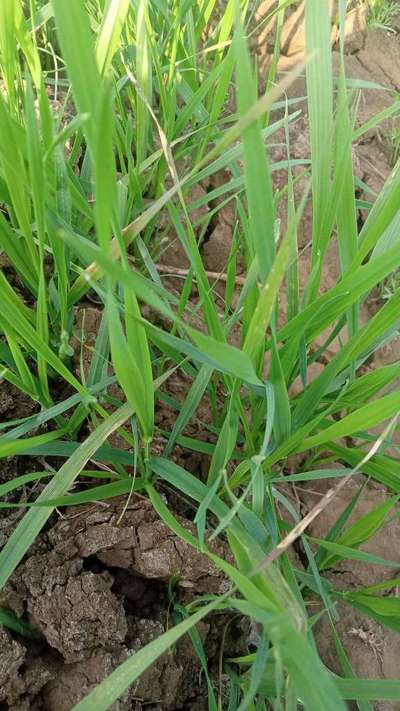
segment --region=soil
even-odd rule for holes
[[[206,558],[174,536],[155,514],[145,497],[134,496],[123,513],[125,501],[119,500],[66,511],[39,537],[0,595],[0,604],[28,620],[37,634],[37,639],[26,639],[0,626],[0,710],[67,711],[123,661],[170,627],[171,593],[168,582],[177,575],[173,597],[183,603],[202,593],[218,593],[226,589],[227,581]],[[116,710],[167,709],[207,709],[207,687],[192,642],[187,637],[159,659],[112,708]],[[400,91],[400,35],[366,31],[365,16],[356,12],[347,39],[347,68],[349,76],[384,86],[362,90],[358,120],[359,125],[392,103],[395,92]],[[399,636],[369,620],[351,608],[340,604],[338,630],[356,675],[374,678],[398,678]],[[369,190],[358,188],[358,198],[373,201],[392,169],[394,122],[390,120],[364,135],[355,146],[356,176]],[[227,270],[236,215],[230,202],[209,220],[209,213],[216,203],[192,211],[205,268],[214,275]],[[198,626],[214,682],[221,683],[219,657],[247,653],[253,635],[242,619],[219,613]],[[77,308],[74,346],[76,371],[83,367],[87,375],[102,313],[90,302]],[[303,2],[289,11],[283,35],[279,73],[281,77],[304,55]],[[183,279],[173,271],[188,268],[186,256],[166,217],[160,227],[159,264],[176,276],[163,276],[178,293]],[[385,579],[394,572],[354,562],[342,563],[329,576],[338,588],[353,589]],[[27,417],[35,411],[35,403],[4,381],[0,388],[0,420]],[[392,520],[364,547],[373,553],[400,562],[400,525]],[[312,535],[323,537],[354,494],[359,481],[350,484],[311,528]],[[253,35],[253,50],[258,54],[261,89],[271,58],[273,25],[265,24]],[[290,157],[305,159],[309,156],[308,124],[304,103],[302,116],[290,125]],[[316,629],[316,640],[323,659],[330,669],[340,672],[327,618],[322,616]],[[307,204],[299,230],[300,272],[303,284],[308,273],[312,210]],[[293,504],[304,515],[331,484],[326,481],[296,489]],[[210,402],[205,399],[184,434],[208,441],[214,441],[206,426],[210,421]],[[208,467],[209,457],[176,447],[172,457],[202,479]],[[2,461],[1,483],[42,466],[35,460],[17,457]],[[333,240],[324,266],[322,288],[329,289],[339,275],[337,246]],[[168,381],[164,391],[178,402],[183,400],[192,382],[181,370]],[[384,489],[368,484],[360,500],[356,514],[362,514],[384,499]],[[193,189],[189,202],[200,199],[231,178],[225,171]],[[180,522],[190,533],[193,529],[190,506],[166,492]],[[0,512],[0,545],[4,544],[23,511]],[[176,416],[175,410],[159,400],[156,417],[158,428],[168,430]],[[287,158],[284,131],[274,135],[269,154],[273,163]],[[374,356],[376,366],[399,359],[399,339]],[[300,199],[307,180],[302,166],[294,168],[296,200]],[[305,77],[299,77],[288,92],[289,97],[305,96]],[[286,171],[273,171],[274,190],[279,191],[286,183]],[[257,22],[262,22],[275,2],[264,0],[257,12]],[[372,299],[364,305],[364,318],[373,313],[377,303]],[[334,66],[338,67],[337,33],[333,24]],[[284,199],[278,207],[283,230],[286,218]],[[310,380],[320,372],[322,365],[316,362],[309,370]],[[392,703],[376,704],[378,711],[400,708]],[[127,447],[123,439],[115,434],[113,445]],[[333,354],[341,347],[338,338],[329,346]],[[289,469],[295,472],[298,461],[288,462]],[[122,399],[121,391],[114,389],[113,398]],[[223,545],[214,550],[226,558]],[[215,288],[223,295],[223,281]],[[360,210],[360,227],[366,216]],[[160,452],[166,442],[160,437]]]
[[[12,709],[42,709],[67,711],[98,682],[125,659],[168,629],[170,600],[168,584],[175,576],[176,588],[173,593],[177,601],[184,603],[201,593],[221,593],[227,589],[228,582],[209,560],[173,534],[157,516],[146,498],[135,496],[125,510],[125,500],[115,500],[108,504],[74,508],[36,542],[35,552],[22,563],[1,593],[0,604],[20,616],[24,615],[39,636],[34,642],[23,640],[3,630],[0,657],[0,701]],[[112,709],[162,708],[167,709],[206,708],[198,658],[189,640],[182,640],[172,651],[160,658]],[[226,654],[244,653],[247,630],[241,624],[225,615],[218,615],[198,628],[211,659],[218,659],[222,630],[229,623],[229,632],[224,641]],[[226,557],[226,552],[220,544],[210,544],[214,554]],[[189,532],[194,533],[194,525],[177,515],[178,520]]]
[[[2,422],[23,418],[32,415],[37,408],[37,404],[31,400],[29,396],[20,391],[13,385],[5,381],[3,381],[1,385],[0,396],[0,417]]]
[[[398,679],[398,662],[400,650],[400,637],[398,633],[379,624],[346,604],[339,602],[336,608],[338,619],[336,629],[356,674],[365,678],[377,678]],[[342,561],[325,575],[338,591],[356,591],[365,586],[369,586],[393,578],[394,568],[366,565],[356,561]],[[400,569],[400,553],[399,549],[400,527],[398,520],[389,516],[387,524],[361,548],[365,551],[398,563]],[[339,493],[332,506],[327,508],[322,516],[316,520],[310,528],[310,534],[318,538],[324,538],[339,516],[365,482],[360,477],[360,481],[352,481],[344,492]],[[322,659],[330,669],[339,674],[344,673],[338,662],[332,630],[326,615],[316,624],[315,637]],[[350,523],[365,515],[373,508],[387,500],[387,492],[381,487],[371,484],[364,490],[354,513],[350,519]],[[313,485],[313,491],[298,492],[304,508],[308,510],[333,482],[325,482]],[[400,704],[396,702],[378,702],[374,708],[378,711],[393,711],[400,708]]]

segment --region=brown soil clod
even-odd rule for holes
[[[23,705],[25,696],[31,704],[44,702],[43,708],[67,711],[126,658],[166,630],[168,622],[168,601],[165,586],[173,576],[178,575],[178,587],[185,596],[204,592],[219,593],[226,589],[227,581],[208,558],[174,535],[158,517],[147,500],[136,496],[121,517],[124,501],[116,500],[104,506],[75,507],[46,534],[42,536],[45,552],[29,556],[15,572],[1,594],[0,604],[20,616],[25,615],[33,627],[43,636],[44,653],[33,660],[38,667],[36,686],[32,683],[24,661],[28,653],[24,641],[14,640],[9,632],[3,630],[2,655],[0,659],[0,679],[4,701],[13,709],[37,708]],[[142,709],[141,701],[159,703],[166,709],[182,708],[198,683],[199,662],[192,647],[183,659],[172,651],[158,660],[113,709]],[[178,516],[180,523],[190,532],[194,531],[193,524]],[[226,554],[221,545],[214,545],[212,550],[219,555]]]
[[[51,658],[45,654],[41,657],[35,656],[33,650],[27,648],[22,642],[16,641],[6,629],[0,627],[0,707],[8,708],[14,711],[26,711],[42,707],[35,704],[35,699],[44,686],[52,679],[55,673],[56,667]]]
[[[173,576],[179,574],[179,586],[198,592],[221,592],[225,584],[225,578],[206,557],[173,534],[167,526],[160,520],[149,502],[141,497],[133,498],[127,509],[121,517],[123,502],[117,499],[114,504],[89,511],[83,507],[75,511],[75,515],[60,521],[48,535],[55,549],[59,554],[70,557],[74,555],[84,559],[94,555],[106,565],[127,570],[134,575],[166,582]],[[180,517],[176,517],[189,532],[194,532],[193,524]],[[215,552],[223,553],[220,547],[215,545]]]

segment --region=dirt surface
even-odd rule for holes
[[[201,593],[221,593],[227,589],[227,581],[209,560],[171,533],[170,529],[160,521],[147,500],[137,495],[123,513],[124,500],[116,500],[108,504],[76,508],[39,539],[34,549],[42,548],[41,552],[30,555],[14,574],[0,595],[0,604],[28,620],[40,638],[33,643],[14,638],[4,629],[0,657],[0,699],[13,709],[36,708],[67,711],[97,683],[122,661],[168,629],[170,603],[167,584],[175,575],[177,580],[175,594],[182,603]],[[130,709],[152,708],[151,704],[167,709],[190,708],[201,689],[199,661],[189,640],[183,640],[174,651],[163,656],[113,708]],[[216,656],[219,652],[217,630],[228,621],[225,616],[216,619],[212,628],[207,624],[198,626],[204,643]],[[232,654],[245,648],[245,630],[233,624],[225,644]],[[194,533],[194,525],[178,516],[178,520],[189,532]],[[226,556],[225,550],[219,545],[210,545],[215,554]]]
[[[29,396],[20,391],[13,385],[5,381],[1,382],[0,397],[0,418],[2,422],[27,417],[35,412],[37,406],[35,402],[33,402]]]
[[[347,605],[339,603],[336,609],[339,618],[336,624],[336,629],[356,674],[363,678],[378,678],[398,679],[398,662],[400,651],[400,635],[396,632],[381,626]],[[321,656],[327,667],[339,674],[344,674],[338,663],[332,632],[330,624],[325,615],[318,624],[315,635]],[[343,575],[339,581],[336,575],[334,582],[337,589],[355,590],[354,581],[351,575]],[[383,701],[375,704],[373,708],[377,711],[399,711],[400,703],[392,701]]]
[[[135,496],[121,518],[123,501],[69,510],[40,537],[1,593],[0,603],[31,623],[39,638],[28,640],[0,627],[0,710],[68,711],[119,664],[169,628],[171,602],[168,591],[169,580],[178,573],[175,595],[182,603],[201,593],[225,591],[227,583],[209,560],[175,537],[154,513],[148,501]],[[151,709],[207,709],[207,692],[198,659],[189,638],[183,639],[167,654],[162,656],[112,708],[117,711]],[[346,61],[348,76],[381,85],[361,91],[357,122],[359,126],[391,103],[400,86],[400,35],[366,31],[365,17],[357,11],[348,32]],[[399,636],[367,619],[352,608],[339,604],[337,610],[340,618],[337,628],[355,672],[363,677],[398,678]],[[188,199],[189,205],[210,195],[211,203],[191,210],[203,260],[213,283],[226,269],[231,250],[235,219],[233,203],[228,203],[216,215],[210,216],[220,198],[212,198],[213,191],[232,178],[225,170],[194,189]],[[372,201],[390,174],[393,160],[395,123],[391,119],[363,135],[355,146],[354,158],[358,198]],[[209,660],[212,678],[218,683],[221,645],[226,656],[248,653],[249,631],[243,623],[218,614],[198,627]],[[176,234],[165,215],[160,231],[157,259],[164,280],[179,293],[189,263]],[[77,308],[74,343],[76,371],[88,374],[102,312],[93,303]],[[278,69],[282,78],[304,54],[303,3],[290,9],[282,37],[282,54]],[[327,577],[340,589],[355,589],[387,578],[393,571],[354,562],[341,564]],[[256,20],[262,24],[251,40],[259,61],[261,89],[265,84],[272,48],[273,24],[263,22],[274,3],[267,0],[259,5]],[[3,381],[0,387],[0,420],[15,419],[33,414],[36,404]],[[364,549],[399,563],[400,526],[393,520]],[[310,153],[306,107],[301,102],[302,115],[289,126],[290,157],[306,161]],[[311,533],[323,537],[354,494],[358,484],[349,485],[336,502],[313,524]],[[303,284],[308,274],[312,211],[308,203],[299,228],[300,273]],[[332,670],[339,671],[328,619],[324,615],[317,625],[316,639],[324,661]],[[205,399],[184,434],[206,441],[214,441],[206,426],[210,421],[210,402]],[[176,446],[172,458],[200,477],[204,477],[210,459]],[[2,460],[1,484],[39,466],[28,458]],[[298,513],[306,514],[326,489],[326,482],[296,490]],[[339,272],[337,247],[333,239],[323,268],[322,289],[328,289],[336,282]],[[180,371],[168,380],[164,392],[180,404],[193,381]],[[359,502],[358,516],[383,500],[383,489],[369,485]],[[282,130],[271,138],[270,155],[273,164],[287,159],[286,137]],[[6,541],[22,512],[0,512],[0,545]],[[170,430],[177,411],[159,400],[156,417],[159,429]],[[373,357],[378,366],[399,359],[399,338]],[[308,180],[305,166],[294,167],[296,202],[300,199]],[[287,184],[286,170],[273,170],[274,191],[279,191]],[[288,92],[289,97],[305,95],[305,77],[299,77]],[[334,68],[338,68],[337,31],[332,22]],[[364,317],[374,312],[379,293],[366,303]],[[279,202],[279,218],[283,232],[286,219],[285,200]],[[320,373],[323,365],[316,363],[309,369],[310,380]],[[400,705],[384,703],[375,706],[380,711],[399,709]],[[190,514],[185,504],[176,498],[173,509]],[[188,532],[194,531],[190,520],[177,516]],[[125,441],[115,434],[112,445],[127,448]],[[338,338],[329,346],[333,355],[341,346]],[[215,288],[222,298],[225,287],[222,278]],[[366,216],[361,209],[358,220],[361,226]],[[112,396],[121,400],[121,393],[116,387]],[[296,471],[299,462],[292,462],[290,471]],[[166,442],[161,436],[159,444],[161,452]],[[223,548],[214,551],[225,557]]]
[[[37,410],[37,404],[8,382],[2,381],[0,385],[0,421],[4,422],[30,416]],[[0,471],[0,484],[6,484],[14,479],[19,475],[42,468],[38,462],[30,458],[8,457],[2,459]],[[23,508],[11,510],[0,508],[0,548],[6,543],[10,534],[24,512]],[[2,501],[10,503],[16,503],[27,500],[29,491],[33,489],[24,487],[17,492],[11,492],[2,496]]]
[[[359,677],[398,679],[398,661],[400,650],[400,637],[398,633],[380,625],[345,603],[339,602],[336,607],[337,619],[336,629],[355,672]],[[392,579],[396,573],[392,567],[372,565],[353,560],[337,562],[334,567],[324,574],[337,590],[354,592],[382,581]],[[369,541],[361,546],[361,550],[398,564],[400,569],[400,525],[395,508],[382,527]],[[309,534],[317,538],[325,538],[341,514],[365,484],[365,479],[358,475],[336,497],[334,501],[310,526]],[[329,668],[339,674],[343,674],[337,657],[332,629],[328,618],[325,614],[318,622],[315,629],[315,638],[322,658]],[[349,520],[348,526],[387,500],[387,492],[384,487],[372,482],[365,487]],[[302,486],[297,489],[303,515],[313,508],[318,501],[337,481],[329,479]],[[400,708],[400,703],[392,702],[379,702],[375,707],[377,711],[393,711]]]

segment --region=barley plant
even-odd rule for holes
[[[225,670],[230,676],[229,700],[219,694],[218,685],[209,683],[209,708],[341,710],[355,702],[361,710],[372,709],[376,700],[400,701],[400,681],[357,678],[336,629],[338,603],[353,607],[389,630],[400,630],[400,600],[395,594],[397,564],[360,549],[395,513],[400,489],[400,463],[392,446],[400,409],[399,364],[368,368],[374,353],[398,335],[400,292],[392,288],[373,317],[361,320],[362,307],[372,290],[395,275],[400,266],[400,168],[398,163],[375,202],[362,204],[368,215],[359,232],[351,145],[361,134],[398,109],[395,105],[356,130],[357,88],[346,81],[344,55],[335,76],[332,69],[329,0],[305,0],[306,59],[277,82],[275,61],[261,87],[250,46],[255,6],[247,0],[67,0],[2,0],[0,7],[0,247],[7,274],[0,272],[0,376],[37,404],[33,416],[1,424],[0,456],[64,457],[61,468],[21,475],[0,488],[1,495],[38,479],[43,482],[40,495],[31,499],[0,555],[0,587],[4,586],[56,509],[141,492],[174,534],[210,558],[226,577],[225,594],[195,597],[176,625],[128,659],[74,708],[78,711],[108,709],[152,662],[215,610],[230,610],[252,620],[258,642],[246,657],[227,660]],[[200,250],[212,217],[227,204],[234,208],[235,222],[229,257],[222,275],[209,275]],[[103,310],[88,370],[77,369],[72,352],[76,309],[89,295]],[[284,127],[289,157],[289,127],[305,109],[309,117],[311,160],[286,160],[276,166],[267,154],[275,133]],[[328,573],[342,560],[393,568],[393,576],[370,589],[338,590]],[[325,539],[313,539],[307,527],[353,479],[360,490]],[[334,486],[303,519],[290,501],[291,486],[333,477]],[[161,430],[156,416],[176,372],[191,380],[184,401],[172,403],[176,415],[169,431]],[[314,627],[323,615],[330,623],[342,674],[337,676],[323,664],[314,640]],[[307,281],[299,283],[297,229],[308,200],[313,213]],[[350,517],[367,480],[386,486],[386,501],[351,524]],[[174,461],[174,448],[209,454],[208,475],[199,479]],[[193,505],[197,536],[184,529],[162,491],[177,492]],[[190,265],[173,279],[161,270],[163,249],[173,238]],[[204,398],[211,404],[208,443],[184,434]],[[341,277],[327,291],[322,279],[324,261],[332,241],[337,242]],[[286,91],[301,73],[307,74],[307,104],[286,99]],[[208,195],[193,189],[222,168],[230,178]],[[287,170],[286,188],[275,193],[271,176],[276,168]],[[310,180],[301,198],[295,190],[295,163]],[[271,8],[281,24],[290,3],[280,0]],[[124,456],[108,438],[116,431],[128,443]],[[219,539],[227,554],[218,557],[211,548],[213,539]],[[287,225],[276,219],[281,204],[287,205]],[[338,11],[342,31],[347,2],[340,0]],[[109,390],[117,383],[124,397],[118,403]],[[1,619],[11,627],[18,621],[4,609]],[[336,355],[328,355],[334,338],[342,339]],[[293,544],[302,551],[302,563],[292,554]],[[325,363],[313,378],[310,365]],[[244,276],[237,275],[239,261],[244,267]],[[92,459],[108,467],[95,469]]]

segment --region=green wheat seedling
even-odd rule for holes
[[[353,592],[338,591],[324,574],[343,559],[397,568],[398,564],[359,549],[393,516],[400,491],[400,462],[389,453],[400,407],[399,364],[367,369],[372,355],[399,334],[400,292],[393,288],[376,314],[364,324],[359,309],[376,285],[391,283],[399,268],[400,168],[397,163],[359,233],[351,148],[362,132],[397,110],[395,105],[357,131],[346,79],[343,46],[346,2],[339,2],[342,44],[339,76],[333,77],[328,0],[305,0],[306,72],[311,159],[271,163],[267,145],[282,128],[290,157],[289,129],[301,113],[301,103],[285,99],[285,91],[305,66],[297,67],[280,85],[276,75],[278,42],[265,94],[260,95],[256,70],[247,42],[253,4],[229,0],[222,11],[214,0],[163,3],[156,0],[54,0],[48,3],[5,0],[0,4],[0,249],[19,286],[0,273],[0,376],[37,403],[36,413],[22,420],[1,422],[0,455],[58,456],[66,459],[58,471],[29,472],[0,487],[0,497],[36,480],[46,484],[0,552],[0,587],[4,586],[56,508],[141,491],[174,534],[209,557],[230,581],[224,596],[192,601],[181,622],[128,659],[74,708],[78,711],[108,708],[158,657],[215,608],[235,611],[255,621],[261,633],[257,650],[227,662],[235,708],[345,709],[347,699],[368,710],[376,699],[400,700],[400,682],[357,678],[335,629],[337,601],[344,601],[387,628],[399,631],[399,599],[388,593],[399,583],[397,579]],[[339,482],[357,473],[386,486],[388,500],[350,525],[355,499],[324,540],[313,539],[286,496],[291,485],[331,477]],[[213,216],[228,202],[235,207],[235,226],[230,256],[220,281],[205,269],[201,242]],[[89,293],[101,304],[102,316],[87,374],[78,375],[71,355],[76,308]],[[314,643],[310,598],[319,600],[321,613],[329,618],[342,676],[325,668]],[[180,369],[192,382],[169,431],[160,432],[154,416],[167,391],[169,376]],[[158,264],[163,238],[178,240],[189,265],[179,291],[171,287]],[[188,534],[160,495],[156,484],[164,482],[193,502],[198,535]],[[308,199],[313,211],[307,283],[299,285],[297,229]],[[212,422],[203,424],[215,436],[211,445],[187,436],[186,428],[206,395],[214,405],[222,392],[223,407],[211,407]],[[175,445],[209,454],[209,474],[203,482],[173,462]],[[323,264],[332,239],[337,241],[341,276],[329,291],[322,290]],[[223,169],[231,178],[211,195],[195,197],[194,187]],[[289,556],[285,542],[291,536],[302,544],[306,562],[301,570]],[[223,541],[231,557],[217,557],[206,545],[205,532]],[[3,611],[0,622],[24,634],[32,633],[25,623]],[[295,198],[296,165],[310,178],[301,200]],[[272,175],[277,168],[288,172],[286,188],[275,195]],[[277,235],[277,209],[281,200],[287,204],[287,227]],[[130,444],[130,453],[106,444],[115,430]],[[209,682],[209,709],[222,708],[223,701]],[[60,402],[53,394],[59,381],[69,385],[70,396]],[[325,369],[309,383],[309,365],[324,358]],[[289,2],[278,2],[274,9],[281,29]],[[376,447],[371,440],[372,429],[390,422]],[[108,389],[117,382],[125,400],[116,404]],[[93,485],[71,492],[81,476],[93,478]],[[285,474],[289,456],[302,462],[295,473]],[[329,344],[339,333],[342,347],[330,356]],[[154,438],[164,436],[164,453],[155,455]],[[82,443],[76,436],[85,422],[92,432]],[[108,463],[102,472],[89,464],[93,460]],[[239,257],[246,270],[238,279]],[[195,211],[208,205],[201,218]]]

